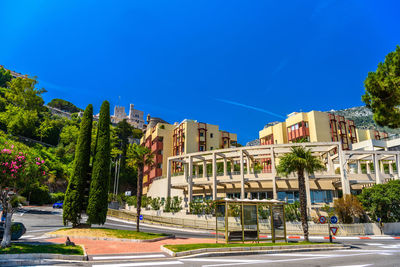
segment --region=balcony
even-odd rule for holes
[[[153,151],[162,150],[163,148],[163,143],[159,141],[155,141],[151,146],[151,151]]]

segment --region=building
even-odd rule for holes
[[[4,68],[6,70],[10,71],[11,76],[14,78],[19,78],[17,77],[24,78],[28,78],[28,75],[24,75],[20,73],[18,73],[14,71],[10,70],[6,68],[2,65],[0,65],[0,68]]]
[[[267,124],[259,133],[260,143],[261,145],[270,144],[284,144],[296,142],[295,140],[304,139],[310,142],[340,142],[345,150],[351,149],[353,144],[366,140],[384,140],[388,138],[388,134],[386,133],[368,129],[360,129],[356,128],[354,121],[346,119],[342,116],[337,115],[325,112],[315,111],[311,111],[307,113],[301,112],[300,113],[294,112],[288,115],[286,120],[283,122],[275,122]]]
[[[154,179],[165,176],[167,172],[167,161],[168,157],[179,155],[184,155],[188,153],[206,151],[233,147],[237,145],[237,135],[228,132],[219,130],[219,126],[186,119],[180,123],[176,123],[172,125],[158,118],[150,118],[148,115],[148,127],[140,142],[150,149],[154,155],[154,164],[151,166],[145,166],[144,171],[144,192],[146,192]],[[176,161],[172,167],[175,174],[184,171],[183,165]]]
[[[125,119],[126,119],[129,124],[138,129],[145,130],[146,127],[144,119],[144,112],[139,110],[134,109],[134,104],[130,104],[129,112],[128,116],[125,111],[125,107],[121,106],[115,106],[114,109],[114,113],[111,117],[111,122],[115,124],[116,124]]]
[[[279,175],[276,171],[276,167],[279,163],[279,158],[290,151],[291,146],[305,146],[325,164],[327,170],[312,174],[306,174],[307,205],[309,209],[322,207],[326,204],[332,204],[333,200],[342,194],[359,193],[362,188],[386,182],[392,179],[400,179],[400,151],[373,150],[343,150],[341,142],[315,142],[309,143],[277,144],[243,147],[237,147],[181,154],[169,157],[164,164],[167,170],[166,176],[153,181],[152,186],[147,190],[147,195],[160,197],[179,196],[185,200],[185,206],[194,199],[219,199],[223,198],[258,199],[270,198],[287,201],[291,203],[299,199],[297,176],[293,174],[286,177]],[[272,162],[269,171],[260,171],[257,167],[264,159],[268,159]],[[183,166],[184,172],[173,172],[177,163]],[[222,166],[222,172],[218,171],[219,166]]]

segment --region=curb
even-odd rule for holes
[[[208,248],[179,252],[174,252],[163,246],[161,246],[161,250],[169,255],[173,257],[183,257],[188,256],[192,257],[217,256],[243,255],[258,254],[262,253],[265,254],[271,254],[287,252],[304,252],[326,250],[331,250],[340,248],[345,249],[349,249],[350,247],[339,244],[322,244],[320,245],[302,245],[280,246],[270,246],[248,247],[241,247],[219,248]]]
[[[99,240],[111,241],[130,242],[138,243],[151,242],[155,242],[168,239],[174,239],[175,237],[175,235],[170,235],[168,236],[151,239],[122,239],[116,238],[98,237],[80,236],[66,235],[50,234],[46,234],[44,235],[50,238],[65,238],[67,237],[79,239]]]

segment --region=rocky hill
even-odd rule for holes
[[[343,116],[348,119],[350,119],[354,121],[356,126],[359,128],[366,129],[372,128],[377,129],[381,131],[384,131],[390,134],[400,134],[400,129],[393,129],[386,127],[381,127],[376,124],[373,120],[372,116],[373,116],[372,112],[367,107],[363,106],[358,106],[360,107],[354,107],[346,109],[338,110],[332,110],[328,111],[328,112]]]

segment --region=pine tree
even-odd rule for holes
[[[72,174],[70,178],[63,205],[63,218],[64,226],[71,222],[73,227],[75,227],[80,224],[81,214],[84,209],[83,205],[84,201],[85,190],[88,180],[90,157],[91,137],[92,131],[93,109],[92,105],[90,103],[85,110],[83,116],[80,126],[80,131],[76,148],[74,161]]]
[[[89,201],[87,209],[88,221],[89,224],[104,224],[106,220],[108,205],[108,191],[109,187],[110,165],[110,109],[108,101],[104,101],[101,107],[97,133],[96,148],[94,156],[92,176],[89,197]]]

